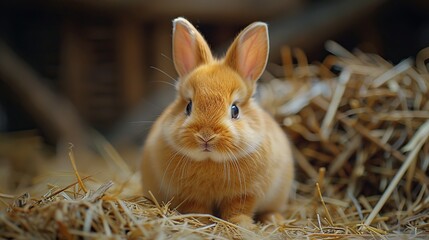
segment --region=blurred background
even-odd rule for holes
[[[92,172],[91,164],[98,166],[97,158],[116,158],[120,155],[133,171],[137,168],[140,148],[153,121],[174,97],[174,89],[171,85],[177,76],[171,58],[171,21],[179,15],[188,18],[203,34],[217,55],[221,55],[239,31],[253,21],[266,21],[270,26],[270,52],[269,77],[283,77],[275,71],[281,64],[281,47],[288,46],[301,48],[307,55],[309,62],[322,61],[328,54],[324,47],[326,40],[334,40],[349,50],[357,49],[377,54],[394,63],[416,55],[419,50],[429,46],[429,1],[425,0],[252,0],[202,0],[162,1],[126,0],[89,1],[85,0],[42,0],[36,1],[14,0],[1,0],[0,8],[0,192],[6,192],[33,184],[36,176],[49,167],[62,166],[69,171],[68,152],[71,143],[84,171]]]

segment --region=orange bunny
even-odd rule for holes
[[[284,133],[271,116],[261,109],[252,97],[256,87],[256,82],[265,69],[269,50],[267,24],[260,22],[255,22],[242,31],[232,44],[224,58],[219,60],[214,58],[205,40],[192,24],[183,18],[178,18],[173,21],[173,57],[175,67],[180,77],[177,86],[178,93],[176,98],[156,121],[147,138],[143,152],[143,161],[141,167],[144,193],[151,191],[158,200],[166,202],[172,200],[172,206],[177,208],[181,213],[200,213],[215,214],[229,221],[249,228],[253,227],[253,218],[256,213],[262,221],[281,216],[276,213],[284,211],[294,175],[294,166],[289,143]]]

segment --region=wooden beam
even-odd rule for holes
[[[247,24],[252,21],[271,18],[271,17],[289,12],[300,6],[305,1],[299,0],[272,0],[268,1],[238,0],[233,1],[227,0],[208,1],[188,0],[175,1],[171,0],[159,0],[155,1],[137,0],[109,0],[99,1],[77,0],[65,0],[61,1],[55,0],[44,0],[37,3],[43,4],[56,10],[62,10],[66,9],[75,11],[80,13],[97,14],[105,16],[109,15],[113,17],[121,15],[126,15],[142,21],[159,21],[159,19],[172,19],[178,16],[183,16],[194,20],[202,19],[206,23],[218,24],[223,23],[233,23],[238,25]]]

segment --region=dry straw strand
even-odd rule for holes
[[[427,121],[419,130],[414,137],[410,142],[411,144],[404,147],[405,150],[411,150],[407,158],[398,171],[386,190],[373,210],[364,223],[366,225],[370,225],[383,206],[394,190],[397,186],[399,182],[412,163],[416,158],[417,155],[429,136],[429,121]],[[412,151],[411,149],[411,145],[413,145]]]
[[[81,188],[85,193],[89,191],[85,188],[85,187],[77,169],[76,163],[73,151],[73,144],[70,143],[69,150],[69,158],[73,168],[75,174],[78,181],[79,185]]]

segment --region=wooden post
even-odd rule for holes
[[[61,50],[61,62],[60,75],[61,87],[65,94],[70,100],[79,112],[87,119],[88,115],[87,110],[87,91],[88,87],[84,84],[87,82],[92,60],[91,59],[92,57],[89,44],[84,40],[83,33],[75,23],[70,22],[66,22],[63,26]]]
[[[120,94],[122,99],[122,103],[125,107],[126,111],[130,110],[138,104],[143,95],[145,82],[145,72],[148,72],[145,66],[145,62],[143,56],[145,43],[142,37],[142,28],[138,21],[127,17],[122,17],[117,25],[116,34],[117,54],[119,74]]]

